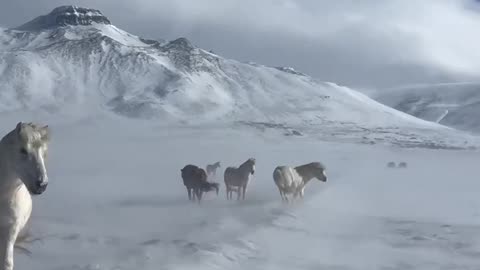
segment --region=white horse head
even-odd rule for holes
[[[322,163],[318,162],[312,162],[310,163],[300,167],[302,167],[313,177],[323,182],[326,182],[327,180],[326,170],[325,166]]]
[[[14,130],[6,136],[8,139],[8,148],[10,151],[9,155],[11,160],[11,165],[18,178],[21,179],[31,194],[36,195],[42,194],[46,190],[48,183],[48,179],[45,161],[47,155],[49,136],[49,130],[48,125],[46,126],[40,127],[32,123],[25,123],[19,122]]]

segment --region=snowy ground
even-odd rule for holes
[[[59,270],[106,269],[263,269],[386,269],[480,269],[480,205],[478,173],[479,152],[469,151],[388,148],[384,146],[319,141],[309,138],[268,135],[259,136],[252,132],[220,128],[210,129],[169,128],[137,121],[103,121],[87,120],[73,124],[66,120],[49,123],[53,131],[48,167],[51,181],[46,193],[35,198],[31,227],[32,235],[41,239],[29,245],[31,256],[16,252],[16,269]],[[227,165],[238,165],[249,157],[257,158],[257,170],[244,202],[226,201],[223,183],[219,197],[209,193],[201,205],[189,202],[180,177],[180,168],[189,163],[203,166],[221,160],[220,175]],[[307,188],[305,202],[294,205],[282,205],[271,176],[274,166],[281,164],[302,164],[314,160],[322,161],[328,167],[328,183],[312,181]],[[408,169],[387,169],[385,165],[390,161],[408,161]],[[18,119],[2,119],[1,134],[12,129]]]

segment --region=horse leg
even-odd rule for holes
[[[192,200],[194,201],[198,199],[197,194],[197,190],[198,189],[194,188],[192,190]]]
[[[243,189],[242,194],[243,192],[242,196],[242,200],[245,200],[245,196],[247,187],[247,185],[245,185],[241,188]]]
[[[292,203],[296,201],[298,194],[296,190],[292,193],[292,195],[290,201]]]
[[[198,202],[200,202],[201,198],[201,190],[197,188],[195,190],[194,188],[194,193]]]
[[[284,201],[284,198],[282,190],[279,188],[281,187],[278,188],[282,201]]]
[[[241,194],[241,192],[242,190],[240,186],[238,187],[237,188],[237,200],[240,200]]]
[[[288,200],[286,192],[284,191],[280,188],[279,189],[280,195],[283,203],[284,202],[288,202]]]
[[[190,193],[192,193],[190,188],[187,187],[188,196],[189,200],[192,200],[192,194]]]
[[[289,203],[289,197],[288,197],[286,192],[284,191],[282,191],[282,195],[283,193],[282,197],[282,201],[285,203]]]
[[[202,198],[202,190],[201,189],[197,189],[197,200],[200,204],[200,202]]]
[[[16,224],[12,227],[0,227],[0,270],[13,270],[14,262],[14,245],[19,231]]]

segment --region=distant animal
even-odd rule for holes
[[[398,166],[400,168],[406,168],[407,167],[407,163],[405,162],[400,162]]]
[[[208,176],[214,176],[214,177],[216,176],[216,172],[219,167],[221,167],[220,161],[217,162],[213,164],[208,164],[206,167],[206,171]]]
[[[389,162],[388,161],[387,166],[389,168],[395,168],[396,166],[395,162],[391,162],[393,161]]]
[[[327,180],[326,169],[324,165],[319,162],[313,162],[296,167],[286,166],[278,166],[274,169],[273,174],[273,178],[276,185],[280,193],[282,200],[288,202],[289,200],[287,194],[293,194],[293,199],[297,198],[299,195],[302,199],[304,196],[304,190],[306,185],[311,179],[316,178],[321,181],[326,182]]]
[[[224,180],[226,188],[226,192],[227,200],[231,200],[233,191],[237,192],[237,200],[239,200],[241,196],[243,201],[245,200],[245,196],[248,184],[250,180],[250,175],[254,175],[255,171],[255,165],[256,161],[255,158],[250,158],[247,160],[237,168],[232,166],[226,168],[224,174]]]
[[[48,145],[50,134],[48,126],[42,127],[32,123],[25,123],[19,122],[16,127],[1,139],[0,144],[0,270],[12,270],[14,266],[14,248],[18,248],[18,242],[21,241],[26,232],[26,226],[31,214],[32,208],[32,200],[31,195],[39,195],[46,191],[48,180],[46,164]]]
[[[207,182],[207,175],[205,170],[194,165],[189,164],[184,167],[181,171],[181,175],[184,184],[187,190],[189,200],[196,200],[201,201],[203,193],[215,190],[218,196],[219,190],[219,184],[214,182]]]

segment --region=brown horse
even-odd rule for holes
[[[219,192],[219,184],[214,182],[207,182],[207,175],[205,170],[194,165],[189,164],[184,167],[181,171],[181,175],[185,186],[187,190],[189,200],[195,200],[195,196],[199,202],[202,198],[203,192],[208,192],[213,190],[217,190],[216,191],[217,196]]]

